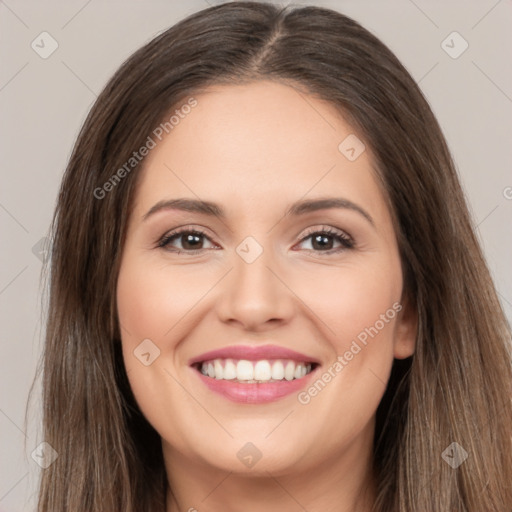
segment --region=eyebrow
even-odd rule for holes
[[[202,214],[219,218],[225,220],[226,216],[224,209],[218,204],[213,202],[186,198],[175,198],[177,199],[164,200],[157,202],[142,218],[143,222],[156,213],[163,210],[178,210]],[[346,209],[354,211],[362,215],[372,226],[376,226],[370,214],[357,204],[347,199],[341,198],[326,197],[312,200],[301,200],[292,204],[286,212],[284,216],[297,216],[316,211],[326,209]]]

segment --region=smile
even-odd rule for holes
[[[225,380],[249,384],[269,382],[290,381],[304,377],[312,371],[314,363],[298,362],[291,360],[257,360],[259,361],[224,359],[215,359],[213,360],[205,361],[197,365],[203,375],[220,380]]]
[[[319,366],[319,361],[314,358],[283,347],[272,345],[235,345],[203,354],[191,360],[189,364],[201,381],[209,390],[237,403],[255,404],[271,402],[300,391],[306,386]]]

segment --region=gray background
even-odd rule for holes
[[[38,386],[27,426],[24,422],[26,401],[41,349],[42,309],[40,278],[42,254],[37,243],[47,234],[61,177],[81,124],[97,95],[118,66],[136,49],[186,15],[219,2],[200,0],[187,2],[169,1],[111,1],[89,0],[50,2],[0,0],[0,134],[1,162],[0,219],[2,242],[0,273],[0,304],[2,335],[0,358],[0,461],[0,512],[34,510],[39,467],[30,455],[42,440],[38,428]],[[474,221],[506,313],[512,319],[512,239],[510,232],[512,205],[512,57],[512,2],[508,0],[450,1],[403,0],[389,1],[332,1],[294,3],[331,7],[354,18],[379,37],[394,51],[420,85],[439,120],[455,160],[473,215]],[[470,44],[466,51],[454,59],[443,49],[442,42],[455,30]],[[58,43],[57,51],[44,60],[30,46],[46,30]],[[461,49],[461,39],[447,38],[453,52]]]

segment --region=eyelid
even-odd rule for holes
[[[331,235],[337,235],[347,240],[353,242],[353,238],[345,231],[335,227],[327,225],[322,225],[319,227],[315,226],[311,228],[307,228],[305,232],[301,235],[300,241],[314,233],[327,233]]]

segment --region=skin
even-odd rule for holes
[[[195,96],[198,104],[148,155],[139,182],[122,257],[117,293],[124,359],[131,386],[143,414],[161,436],[168,480],[173,491],[167,498],[167,512],[196,510],[200,512],[369,511],[374,498],[375,482],[370,471],[376,410],[389,378],[393,359],[413,355],[417,319],[402,302],[402,269],[390,214],[372,169],[372,157],[369,147],[354,161],[350,161],[337,149],[341,141],[355,132],[331,105],[283,84],[261,81],[243,85],[217,86]],[[318,358],[323,372],[348,350],[356,337],[398,303],[404,308],[380,330],[308,404],[299,403],[296,393],[267,404],[237,404],[209,391],[187,362],[204,352],[237,344],[276,344]],[[374,226],[361,213],[348,209],[325,209],[294,217],[284,215],[289,205],[297,200],[339,196],[354,202],[371,216]],[[182,197],[212,201],[226,209],[225,220],[198,213],[166,209],[142,218],[159,201]],[[190,250],[185,237],[177,237],[167,248],[157,247],[158,240],[177,227],[200,228],[207,233],[194,247],[202,249],[198,254],[174,253],[172,249]],[[314,235],[326,227],[344,232],[354,240],[355,247],[326,255],[324,251],[343,247],[335,236],[329,236],[327,249],[313,243]],[[264,252],[250,265],[235,250],[248,235],[256,239]],[[161,354],[147,367],[133,353],[142,340],[150,338]],[[236,453],[249,441],[263,454],[252,469],[241,463]]]

